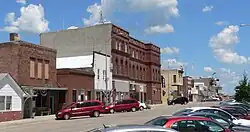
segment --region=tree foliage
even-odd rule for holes
[[[243,77],[239,82],[239,83],[235,88],[235,93],[236,91],[235,96],[236,101],[242,102],[245,101],[250,102],[250,85],[246,72],[245,74],[244,72]]]

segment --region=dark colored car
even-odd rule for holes
[[[220,107],[221,109],[226,111],[235,117],[242,119],[245,119],[250,120],[250,117],[247,112],[243,110],[243,111],[234,107]]]
[[[239,106],[244,108],[248,110],[249,112],[250,110],[250,106],[247,104],[236,102],[226,102],[219,104],[222,106]]]
[[[72,117],[82,116],[99,117],[101,113],[104,113],[105,111],[104,107],[105,109],[104,103],[101,102],[97,100],[92,100],[88,101],[80,102],[75,102],[66,106],[64,106],[61,110],[56,113],[56,119],[63,119],[67,120],[71,118]]]
[[[238,132],[238,131],[243,132],[241,131],[250,132],[250,127],[243,126],[241,125],[237,125],[235,124],[231,121],[226,118],[223,117],[217,114],[210,113],[200,112],[195,112],[193,113],[184,113],[183,116],[197,116],[210,118],[215,121],[216,121],[225,127],[230,129],[231,130]]]
[[[139,110],[140,106],[140,104],[137,100],[133,99],[125,99],[123,100],[117,101],[116,103],[109,105],[105,107],[105,111],[108,113],[111,113],[125,111],[130,111],[134,112],[138,110]]]
[[[189,99],[185,97],[180,97],[178,98],[177,98],[168,102],[168,105],[183,104],[181,105],[186,104],[190,101],[187,100]]]
[[[204,117],[190,116],[171,116],[173,117],[167,116],[160,116],[145,123],[145,124],[152,125],[161,126],[166,128],[170,128],[176,130],[180,132],[232,132],[230,129],[226,128],[218,123],[218,122],[212,120],[212,119]]]

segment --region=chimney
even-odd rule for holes
[[[19,34],[17,33],[10,33],[10,41],[16,41],[20,40]]]

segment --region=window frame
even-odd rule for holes
[[[12,98],[13,100],[12,96],[0,96],[0,97],[4,97],[4,109],[0,109],[0,111],[12,111]],[[10,102],[7,102],[8,97],[10,97]],[[10,105],[8,109],[7,108],[7,103],[9,103],[9,105]]]

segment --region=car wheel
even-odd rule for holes
[[[174,101],[172,104],[173,105],[175,105]]]
[[[64,116],[65,121],[66,120],[69,120],[70,118],[70,116],[67,112]]]
[[[136,110],[135,106],[134,108],[133,106],[131,110],[133,111],[131,112],[133,112],[137,111]]]
[[[144,108],[143,106],[140,106],[140,109],[141,111],[145,109]]]
[[[99,117],[100,116],[100,112],[98,111],[94,111],[93,113],[93,117]]]
[[[185,100],[184,104],[186,105],[187,103]]]
[[[114,109],[110,109],[109,112],[112,114],[115,112]]]

